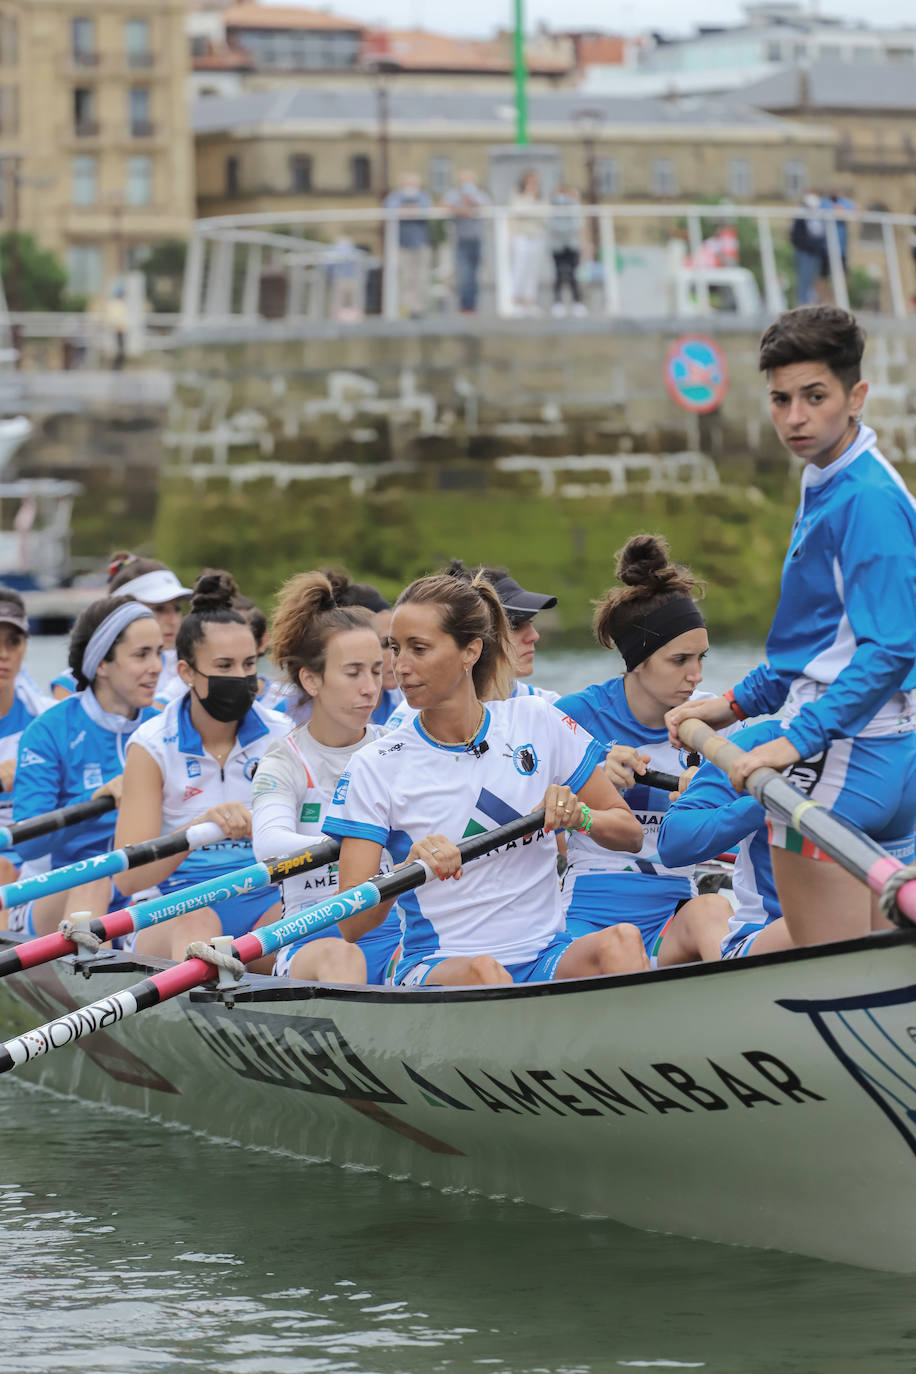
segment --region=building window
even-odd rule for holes
[[[370,158],[366,155],[353,155],[350,159],[350,182],[351,190],[358,192],[368,192],[371,187],[371,165]]]
[[[888,47],[887,52],[887,58],[889,62],[911,64],[914,59],[914,49],[909,47]]]
[[[72,203],[77,206],[94,206],[98,200],[98,159],[93,155],[78,155],[73,158],[71,166],[72,176]]]
[[[780,62],[782,55],[782,49],[781,44],[777,41],[771,42],[766,45],[766,60],[769,62]]]
[[[730,159],[728,173],[728,193],[734,200],[743,200],[748,198],[752,195],[751,182],[751,168],[749,160],[744,158]]]
[[[678,191],[676,173],[672,159],[665,157],[653,159],[651,173],[651,194],[658,196],[671,196],[676,195]]]
[[[360,60],[361,36],[357,31],[299,30],[269,30],[232,27],[230,41],[250,54],[255,66],[289,70],[338,70],[357,66]]]
[[[126,21],[124,33],[125,37],[125,51],[129,67],[140,68],[149,67],[152,63],[152,56],[150,46],[150,33],[149,20],[142,18],[133,18]]]
[[[72,244],[67,251],[68,284],[75,293],[90,295],[97,293],[101,289],[103,277],[103,263],[101,246],[94,244]]]
[[[88,87],[76,87],[73,93],[73,109],[74,131],[77,137],[92,137],[98,135],[99,128],[96,116],[96,101],[94,88]]]
[[[297,193],[307,193],[312,191],[312,156],[305,154],[297,154],[291,156],[289,160],[290,174],[290,189]]]
[[[145,154],[127,157],[125,196],[126,204],[132,207],[145,207],[151,205],[153,198],[153,159]]]
[[[18,27],[16,17],[0,15],[0,66],[15,66],[18,61]]]
[[[429,161],[429,190],[435,197],[440,197],[448,191],[452,183],[452,159],[445,155],[432,155]]]
[[[239,160],[236,156],[226,157],[225,166],[225,188],[227,196],[237,196],[240,192]]]
[[[19,96],[18,86],[0,87],[0,134],[9,135],[18,134]]]
[[[149,137],[153,131],[150,115],[151,103],[151,95],[149,87],[142,86],[130,87],[128,94],[128,114],[131,135],[135,137]]]
[[[821,44],[819,50],[819,56],[821,60],[828,61],[839,61],[841,58],[841,50],[839,45],[835,44]]]
[[[76,17],[71,20],[71,54],[75,64],[90,66],[96,65],[98,58],[96,50],[95,33],[95,20],[90,17]]]
[[[807,174],[805,164],[798,159],[790,159],[783,164],[783,190],[786,197],[791,200],[799,200],[805,192],[807,187]]]
[[[604,156],[595,157],[595,189],[599,198],[607,198],[620,195],[622,191],[622,180],[619,162],[616,158]]]

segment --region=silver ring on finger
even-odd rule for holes
[[[436,847],[431,847],[430,849],[430,853],[434,855],[438,854],[440,848]]]

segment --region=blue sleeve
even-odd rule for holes
[[[733,687],[735,700],[747,717],[776,713],[785,701],[791,684],[791,676],[777,671],[765,660],[748,673],[744,679]]]
[[[760,828],[765,820],[765,810],[751,795],[737,795],[724,773],[713,764],[705,762],[683,794],[671,805],[663,816],[657,838],[657,852],[662,863],[669,868],[683,867],[723,853]]]
[[[14,788],[13,819],[19,821],[33,817],[54,809],[62,804],[63,778],[63,764],[56,737],[46,722],[46,715],[33,720],[20,737]],[[52,846],[47,836],[30,841],[17,843],[17,853],[24,859],[38,858],[47,853]]]
[[[833,738],[854,738],[894,694],[902,690],[911,677],[916,659],[916,557],[912,525],[902,505],[903,499],[890,499],[886,488],[864,487],[844,509],[838,556],[846,614],[856,645],[855,652],[821,698],[804,706],[786,734],[803,758],[810,758],[825,749]]]
[[[572,693],[560,697],[553,705],[561,714],[567,716],[585,729],[594,738],[600,742],[602,732],[593,710],[581,693]]]

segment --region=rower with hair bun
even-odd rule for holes
[[[153,699],[161,668],[161,632],[151,609],[126,597],[106,597],[92,603],[80,614],[71,633],[68,658],[77,691],[34,719],[19,739],[12,818],[17,822],[61,807],[110,794],[120,801],[126,751],[135,732],[155,714]],[[9,929],[28,935],[44,934],[56,929],[61,919],[77,910],[99,915],[123,904],[107,878],[15,908],[9,914]],[[110,812],[62,831],[52,842],[49,865],[54,869],[111,848],[116,816]],[[27,860],[42,858],[48,851],[48,839],[17,843],[17,852]]]
[[[286,718],[257,704],[257,645],[245,616],[232,605],[239,588],[228,572],[208,570],[197,579],[188,615],[182,621],[176,641],[178,675],[187,690],[139,730],[128,751],[122,803],[115,837],[117,846],[133,844],[204,821],[217,822],[226,837],[217,843],[128,871],[118,877],[118,885],[127,896],[155,885],[164,895],[252,863],[250,793],[252,777],[271,739],[288,731]],[[238,936],[280,917],[280,902],[275,887],[245,892],[138,933],[135,947],[142,953],[181,959],[189,942],[224,934]]]
[[[669,741],[664,714],[671,708],[697,696],[708,645],[707,627],[694,598],[703,590],[687,569],[671,563],[667,541],[656,535],[637,535],[618,553],[617,578],[624,585],[610,589],[596,605],[594,626],[597,642],[607,649],[617,648],[625,663],[624,675],[559,698],[555,707],[589,731],[607,750],[603,769],[640,820],[646,836],[641,851],[633,857],[598,847],[588,835],[571,834],[563,890],[568,932],[579,934],[611,927],[621,920],[637,924],[653,966],[718,958],[732,908],[718,895],[697,896],[692,864],[668,869],[657,855],[658,828],[670,802],[669,793],[639,781],[648,768],[679,774],[684,763]]]
[[[383,727],[372,722],[383,675],[383,653],[371,610],[353,602],[354,589],[344,574],[315,570],[298,575],[285,584],[279,596],[271,630],[274,659],[283,667],[291,687],[306,694],[311,707],[308,720],[282,739],[274,741],[263,755],[252,789],[254,854],[261,860],[298,852],[321,836],[321,827],[341,777],[355,754],[386,734]],[[280,976],[328,982],[383,983],[401,940],[401,919],[395,909],[381,926],[367,933],[356,945],[345,941],[336,926],[282,949],[273,971]],[[337,887],[336,863],[283,881],[282,888],[285,916],[325,897]]]

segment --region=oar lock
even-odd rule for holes
[[[189,944],[186,951],[185,959],[200,959],[214,966],[218,972],[216,990],[227,1007],[232,1008],[235,1002],[235,992],[246,971],[245,965],[232,953],[234,946],[234,937],[226,935],[214,936],[211,942],[194,941]]]
[[[897,899],[901,888],[907,883],[916,881],[916,865],[912,864],[896,869],[885,879],[878,897],[879,906],[884,917],[897,927],[904,929],[912,929],[914,924],[906,914],[901,911]]]
[[[91,911],[79,911],[73,913],[59,923],[59,934],[77,946],[73,962],[74,972],[81,972],[87,980],[91,975],[93,965],[97,962],[103,941],[89,929],[93,916]]]

